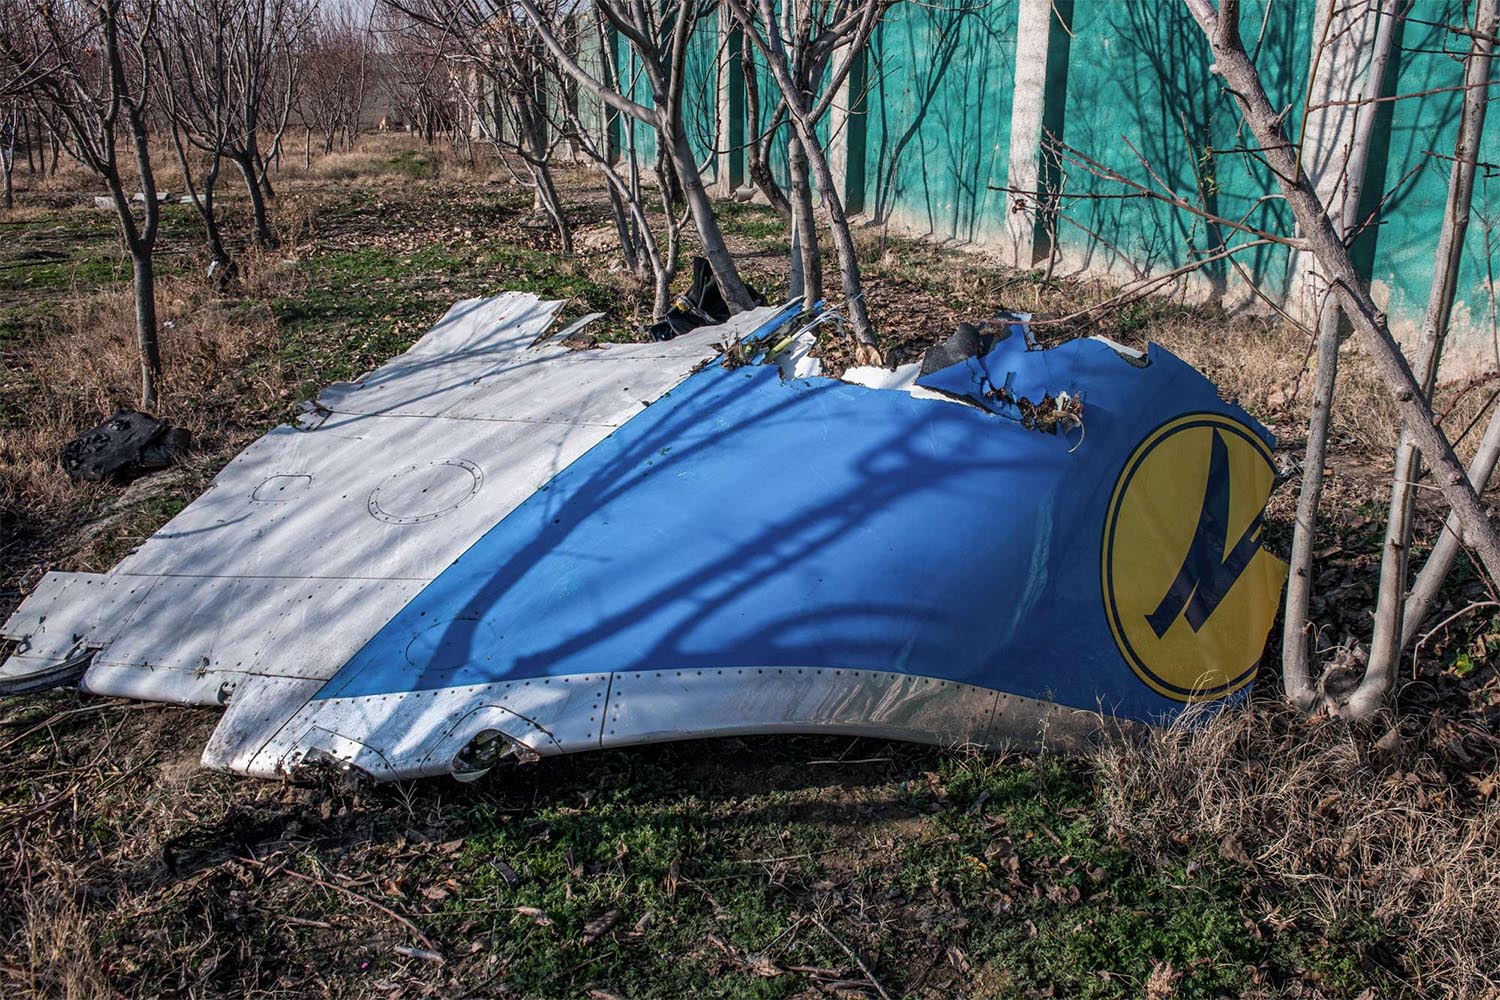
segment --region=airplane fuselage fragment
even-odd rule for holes
[[[1097,339],[1032,350],[1021,322],[950,365],[850,372],[842,380],[807,374],[805,343],[796,363],[712,364],[735,339],[772,363],[797,307],[759,309],[665,342],[576,351],[542,340],[560,304],[514,294],[460,303],[411,350],[355,383],[332,386],[299,426],[276,428],[227,465],[209,490],[107,575],[49,573],[1,630],[18,648],[0,672],[0,689],[35,687],[87,663],[80,685],[93,693],[227,707],[203,757],[206,765],[270,777],[316,762],[357,768],[379,779],[482,771],[500,759],[722,734],[834,732],[977,746],[1079,737],[1108,719],[1166,722],[1191,702],[1239,698],[1252,679],[1273,616],[1285,566],[1261,545],[1262,510],[1274,480],[1269,435],[1196,371],[1158,347],[1139,358]]]

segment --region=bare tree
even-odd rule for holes
[[[251,202],[255,242],[262,246],[274,246],[275,238],[270,226],[266,200],[274,195],[266,173],[266,158],[262,155],[261,132],[268,124],[283,129],[294,98],[297,75],[293,69],[300,33],[307,24],[308,12],[295,0],[246,0],[230,8],[228,50],[229,57],[227,78],[233,125],[223,142],[223,153],[240,171]]]
[[[314,131],[321,133],[323,153],[329,153],[341,137],[346,146],[351,144],[358,132],[370,75],[373,36],[368,26],[347,7],[323,5],[317,8],[317,16],[304,34],[298,52],[303,80],[298,92],[298,111],[306,136],[306,160],[311,163],[311,139]]]
[[[1477,0],[1469,50],[1465,60],[1465,90],[1431,288],[1414,370],[1426,397],[1431,398],[1457,292],[1464,241],[1471,215],[1476,169],[1490,95],[1489,84],[1497,21],[1497,0]],[[1405,601],[1416,482],[1420,475],[1421,456],[1408,429],[1403,426],[1397,452],[1382,560],[1374,628],[1365,677],[1349,701],[1351,710],[1366,714],[1387,697],[1393,687],[1403,642]],[[1481,490],[1488,477],[1474,481]]]
[[[834,0],[828,4],[808,0],[727,0],[730,10],[767,65],[790,117],[789,163],[793,189],[791,203],[794,226],[803,235],[799,241],[806,296],[813,301],[821,297],[816,229],[811,208],[812,186],[806,174],[809,165],[824,207],[839,260],[842,289],[853,333],[865,352],[875,355],[875,339],[863,293],[856,248],[838,187],[817,132],[818,122],[829,109],[854,60],[860,58],[882,13],[890,6],[890,0]],[[837,51],[842,58],[827,73]]]
[[[1304,472],[1295,521],[1286,599],[1283,638],[1283,675],[1287,698],[1306,711],[1316,700],[1309,663],[1308,613],[1312,581],[1311,573],[1318,509],[1322,494],[1331,413],[1336,384],[1342,312],[1332,290],[1324,290],[1317,332],[1316,371],[1303,465]],[[1399,13],[1400,0],[1384,0],[1381,10],[1357,11],[1351,8],[1328,8],[1321,32],[1326,36],[1336,19],[1373,13],[1378,19],[1362,100],[1349,110],[1355,117],[1350,148],[1343,159],[1337,226],[1346,245],[1358,229],[1360,203],[1376,113]]]
[[[0,5],[0,79],[12,78],[14,87],[49,109],[55,132],[70,154],[94,172],[107,186],[132,263],[136,310],[136,328],[142,374],[141,407],[149,409],[157,405],[160,358],[156,312],[153,256],[158,231],[159,209],[148,132],[148,104],[154,60],[150,52],[153,22],[158,10],[154,0],[59,0],[32,8],[21,3]],[[126,189],[117,142],[123,131],[141,187],[141,219],[136,218]]]
[[[659,153],[669,160],[671,169],[668,179],[681,187],[682,197],[695,224],[705,257],[709,260],[721,292],[732,309],[741,310],[754,306],[754,299],[742,280],[726,245],[684,128],[684,90],[687,80],[687,51],[694,27],[712,8],[705,0],[598,0],[594,4],[638,62],[651,96],[651,107],[637,101],[586,70],[566,43],[567,30],[559,23],[563,11],[542,10],[534,0],[517,0],[521,8],[535,20],[540,37],[558,63],[581,87],[615,111],[657,130]]]
[[[419,20],[413,20],[394,7],[386,4],[383,8],[382,29],[387,51],[387,84],[404,122],[430,145],[435,142],[439,134],[453,128],[458,117],[452,75],[453,40],[441,29]]]
[[[561,131],[550,127],[549,85],[561,82],[551,71],[550,59],[532,21],[511,5],[495,0],[384,0],[390,8],[407,16],[417,27],[443,35],[449,75],[465,84],[455,90],[480,137],[502,155],[505,162],[515,159],[522,164],[534,194],[534,209],[545,216],[558,236],[563,253],[572,253],[572,235],[552,172],[552,159]],[[463,67],[463,73],[452,73],[454,67]]]
[[[745,93],[746,142],[746,172],[753,184],[787,223],[792,221],[792,206],[774,177],[770,164],[770,154],[773,143],[785,121],[786,107],[784,100],[779,100],[762,128],[759,80],[756,66],[754,41],[742,30],[736,29],[739,41]]]
[[[660,227],[655,226],[645,200],[640,157],[634,128],[620,128],[623,149],[612,151],[607,138],[612,112],[606,111],[603,129],[597,134],[582,123],[576,102],[561,102],[566,121],[563,128],[573,137],[581,154],[593,162],[608,186],[613,214],[624,260],[638,280],[649,283],[653,290],[653,319],[662,319],[671,307],[671,285],[679,270],[682,229],[687,220],[675,215],[669,160],[659,155],[653,159],[654,187],[659,198]],[[581,17],[602,53],[608,53],[608,29],[603,16],[596,11]],[[625,88],[611,59],[601,59],[601,79],[608,88],[622,93]],[[657,133],[658,151],[666,140]]]
[[[296,0],[301,6],[294,8],[294,15],[282,21],[277,30],[280,36],[271,73],[262,120],[269,131],[269,151],[262,153],[262,147],[257,146],[259,161],[257,180],[268,199],[275,199],[275,192],[269,176],[272,166],[279,164],[284,136],[297,103],[302,83],[301,37],[307,30],[316,7],[316,0]]]
[[[11,97],[0,104],[0,173],[3,173],[3,204],[6,209],[14,208],[13,183],[16,144],[25,127],[25,119],[19,98]]]
[[[1272,108],[1257,71],[1240,38],[1238,0],[1222,0],[1216,8],[1210,0],[1185,0],[1189,10],[1208,39],[1214,56],[1214,70],[1225,82],[1295,218],[1307,250],[1315,256],[1363,348],[1391,393],[1411,443],[1432,466],[1434,483],[1450,505],[1456,527],[1491,578],[1500,579],[1500,540],[1448,439],[1435,420],[1421,381],[1414,375],[1391,334],[1385,319],[1360,281],[1344,239],[1300,165],[1296,148],[1282,130],[1284,116]],[[1358,688],[1339,708],[1354,717],[1368,717],[1384,703],[1389,684],[1378,676]],[[1493,24],[1494,5],[1487,3],[1481,23]]]
[[[161,40],[155,48],[161,84],[155,92],[172,135],[173,145],[190,199],[203,220],[210,259],[209,273],[227,281],[233,270],[233,261],[223,242],[215,206],[215,190],[227,143],[234,127],[233,95],[230,82],[230,50],[235,38],[234,20],[242,5],[236,0],[164,0],[158,23]],[[199,153],[206,162],[201,174],[194,170],[194,153]]]

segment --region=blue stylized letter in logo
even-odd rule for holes
[[[1157,637],[1161,639],[1183,611],[1189,625],[1195,633],[1203,626],[1244,571],[1262,544],[1263,511],[1255,516],[1233,547],[1226,552],[1230,505],[1231,476],[1228,449],[1221,432],[1216,429],[1213,434],[1207,486],[1195,533],[1177,575],[1155,610],[1145,617]]]

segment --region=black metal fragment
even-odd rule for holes
[[[172,427],[146,414],[131,410],[122,410],[98,426],[81,434],[63,446],[60,455],[62,468],[72,479],[84,481],[127,480],[140,473],[168,467],[181,459],[191,445],[191,433],[185,429]]]

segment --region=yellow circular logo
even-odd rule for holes
[[[1240,689],[1252,679],[1276,612],[1287,565],[1262,547],[1264,506],[1276,477],[1270,451],[1258,435],[1239,421],[1219,414],[1199,413],[1178,418],[1157,429],[1132,453],[1115,486],[1105,524],[1102,559],[1103,592],[1110,626],[1120,651],[1137,676],[1159,694],[1180,701],[1214,700]]]

